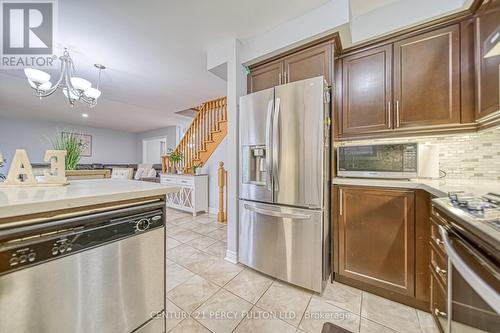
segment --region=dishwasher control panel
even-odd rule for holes
[[[115,219],[111,219],[104,222],[92,225],[85,225],[69,228],[62,228],[59,230],[36,234],[28,234],[21,238],[7,241],[0,244],[0,275],[6,274],[21,269],[69,255],[119,240],[162,227],[164,223],[163,213],[159,211],[149,213],[145,213],[135,216],[129,216]]]

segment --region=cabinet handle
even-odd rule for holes
[[[444,243],[442,240],[436,237],[432,237],[432,239],[437,245],[442,246]]]
[[[392,121],[391,117],[392,119],[391,110],[391,101],[388,101],[388,128],[391,129],[392,127]]]
[[[446,277],[447,274],[447,270],[443,269],[442,269],[438,266],[435,267],[435,272],[439,275],[443,276],[441,277]]]
[[[448,313],[444,312],[441,311],[437,308],[434,309],[434,314],[439,317],[443,317],[446,318],[447,314]]]
[[[280,71],[279,76],[279,85],[283,84],[282,83],[282,74]]]
[[[341,189],[339,189],[339,215],[343,215],[343,190]]]
[[[400,128],[400,117],[399,106],[399,102],[397,99],[396,104],[396,127]]]

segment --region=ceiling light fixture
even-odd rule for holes
[[[83,112],[82,117],[87,118],[89,117],[89,115],[85,113],[84,114]]]
[[[101,78],[101,71],[107,68],[99,63],[94,65],[99,71],[96,88],[93,88],[91,82],[79,77],[74,76],[75,72],[75,67],[67,49],[64,49],[63,55],[59,59],[61,62],[61,72],[57,82],[53,85],[50,81],[51,75],[41,70],[30,68],[26,68],[24,71],[30,85],[36,91],[36,96],[41,99],[51,96],[59,87],[68,100],[71,106],[74,106],[75,102],[78,101],[85,103],[91,108],[95,107],[102,91],[99,90]]]

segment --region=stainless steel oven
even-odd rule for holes
[[[500,332],[500,269],[497,257],[486,254],[475,245],[457,233],[451,228],[439,226],[442,243],[448,257],[448,271],[452,274],[446,274],[447,280],[447,298],[445,306],[446,312],[435,314],[441,319],[442,327],[446,333],[465,332]]]
[[[427,145],[415,143],[399,143],[395,144],[355,145],[340,146],[337,150],[337,177],[387,178],[404,179],[415,178],[439,178],[439,154],[438,147],[434,145]]]
[[[153,319],[152,314],[161,313],[165,309],[164,201],[74,217],[11,227],[0,226],[0,332],[79,333],[93,332],[112,333],[141,332],[165,332],[165,322],[161,315]]]

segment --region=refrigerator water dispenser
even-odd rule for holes
[[[266,146],[258,146],[243,146],[242,148],[243,152],[242,167],[243,182],[248,184],[252,184],[266,186]]]

